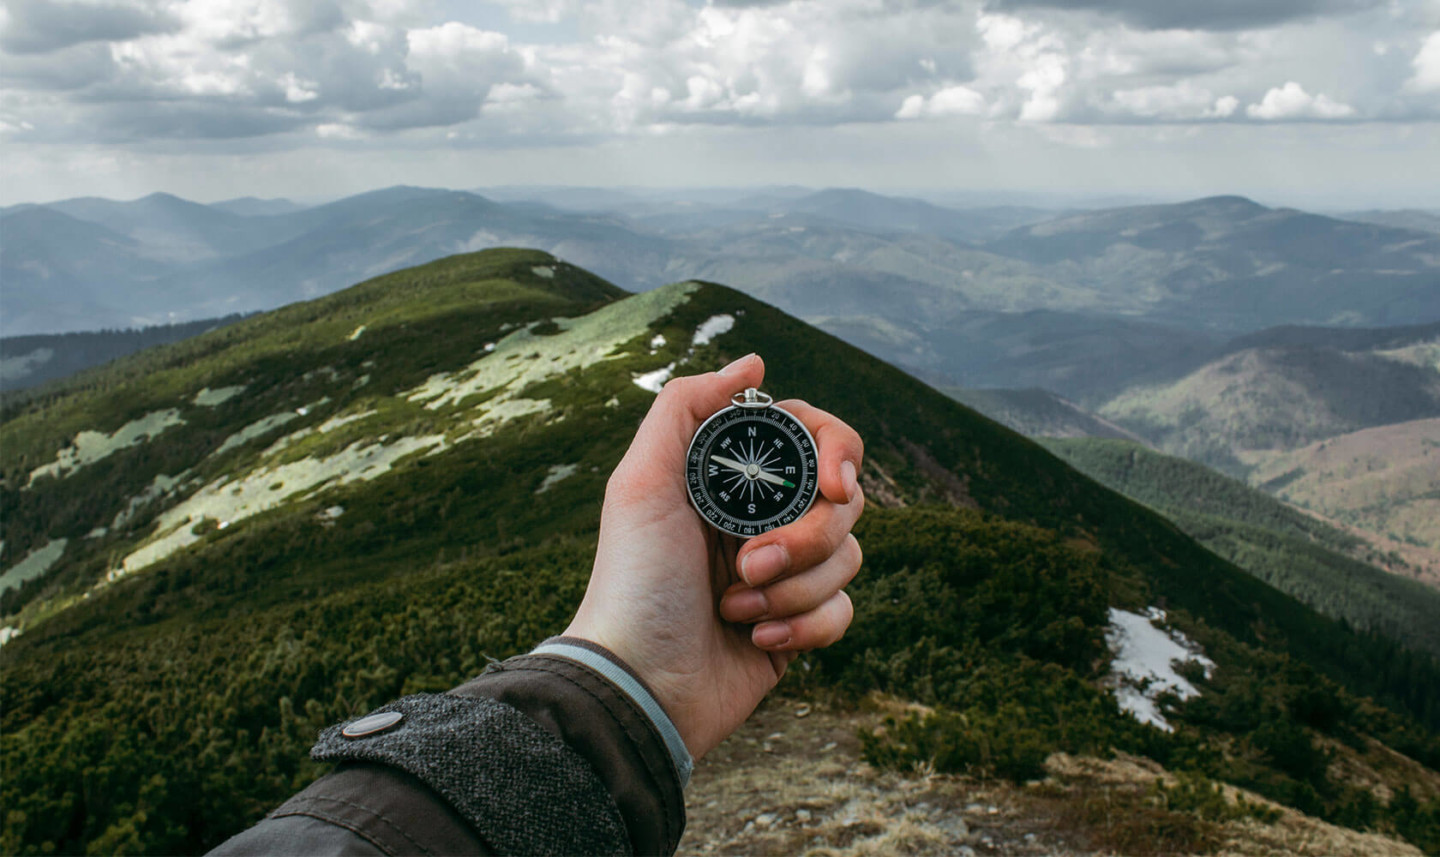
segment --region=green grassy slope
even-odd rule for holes
[[[1164,455],[1127,441],[1085,438],[1044,440],[1045,446],[1077,469],[1113,489],[1162,513],[1202,544],[1261,579],[1330,616],[1343,619],[1358,628],[1377,631],[1435,655],[1440,655],[1440,629],[1434,618],[1440,615],[1440,592],[1415,581],[1392,575],[1360,560],[1372,551],[1364,542],[1289,507],[1266,494],[1196,463]]]
[[[855,592],[860,615],[852,635],[793,679],[844,696],[881,688],[1012,727],[976,756],[962,740],[943,764],[1023,777],[1048,750],[1144,752],[1174,767],[1251,785],[1309,811],[1344,820],[1362,797],[1319,765],[1321,740],[1372,737],[1433,767],[1440,765],[1440,668],[1383,637],[1351,632],[1210,553],[1160,516],[1080,475],[1045,450],[875,359],[738,292],[712,284],[680,284],[632,297],[543,253],[495,251],[443,260],[128,359],[43,390],[0,424],[7,567],[50,540],[69,539],[56,566],[3,598],[4,625],[23,629],[1,649],[4,851],[182,852],[208,849],[316,773],[302,753],[316,727],[406,691],[440,689],[560,628],[582,590],[605,481],[653,397],[633,380],[674,362],[677,373],[708,370],[753,350],[766,356],[768,392],[803,397],[851,422],[868,443],[863,481],[876,505],[859,530],[868,558]],[[1179,729],[1172,739],[1121,714],[1104,688],[1106,607],[1137,609],[1164,601],[1172,624],[1200,642],[1219,665],[1201,700],[1170,708]],[[65,446],[84,431],[108,433],[170,409],[182,420],[59,476],[32,474],[66,459]],[[1346,823],[1380,826],[1423,842],[1428,834],[1384,801]],[[305,482],[314,471],[365,452],[390,468],[352,469],[333,482]],[[723,313],[735,327],[706,344],[693,341],[700,323]],[[906,746],[874,746],[875,761],[904,761]],[[170,540],[180,547],[145,565],[132,561]],[[947,742],[944,722],[924,734]]]

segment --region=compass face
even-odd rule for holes
[[[817,452],[813,438],[799,420],[779,407],[730,407],[715,414],[700,427],[691,443],[687,458],[687,489],[693,504],[707,522],[726,533],[748,538],[795,521],[811,507],[817,491]]]

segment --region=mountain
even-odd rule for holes
[[[1440,324],[1386,331],[1335,331],[1288,329],[1233,343],[1238,349],[1172,382],[1132,387],[1097,409],[1099,414],[1139,434],[1160,448],[1243,476],[1255,455],[1291,449],[1365,428],[1440,416]]]
[[[5,335],[21,335],[178,322],[274,308],[300,299],[322,295],[368,277],[464,251],[505,244],[536,245],[592,267],[634,288],[658,285],[669,257],[665,243],[636,234],[613,219],[501,205],[469,193],[397,186],[286,214],[244,216],[158,194],[126,203],[80,198],[6,213],[0,233],[6,288]]]
[[[140,246],[147,257],[158,261],[183,264],[203,261],[250,251],[273,244],[285,234],[284,226],[267,219],[255,219],[186,200],[169,194],[155,193],[133,201],[119,202],[98,198],[80,198],[51,203],[44,207],[84,221],[94,223],[129,237]]]
[[[1429,656],[1321,616],[1201,547],[1165,519],[1077,473],[1040,447],[877,360],[739,291],[691,280],[633,295],[549,253],[493,249],[439,260],[93,368],[5,409],[0,427],[0,501],[4,507],[0,738],[6,850],[184,853],[212,847],[320,772],[303,752],[319,726],[402,693],[440,690],[562,627],[585,587],[604,485],[651,400],[654,373],[702,371],[754,350],[766,356],[768,392],[805,398],[849,421],[867,441],[862,481],[873,507],[858,529],[866,564],[851,590],[858,613],[848,636],[794,668],[783,692],[853,708],[878,691],[897,701],[894,718],[861,736],[858,752],[877,769],[926,769],[1022,782],[1042,776],[1053,752],[1104,758],[1118,749],[1185,777],[1162,811],[1141,793],[1123,799],[1149,825],[1136,841],[1154,851],[1178,831],[1216,831],[1200,799],[1215,793],[1234,816],[1264,825],[1270,810],[1226,802],[1221,781],[1324,818],[1434,847],[1440,804],[1440,666]],[[1206,660],[1142,675],[1133,649],[1154,643]],[[698,336],[723,315],[731,327],[719,336]]]
[[[68,329],[128,326],[130,294],[165,275],[164,265],[146,257],[143,247],[131,237],[41,206],[13,208],[0,217],[0,282],[4,283],[0,329],[6,334]]]
[[[1368,428],[1318,441],[1295,449],[1247,454],[1243,459],[1252,469],[1248,480],[1290,503],[1346,525],[1393,540],[1402,554],[1410,554],[1423,579],[1440,586],[1440,419],[1430,418]]]
[[[944,388],[944,392],[978,412],[1028,437],[1035,438],[1104,438],[1139,441],[1137,436],[1116,425],[1085,411],[1074,403],[1043,389],[980,389]]]
[[[970,311],[919,329],[893,322],[905,337],[889,336],[870,319],[818,319],[818,325],[897,365],[905,366],[943,386],[1039,387],[1086,404],[1102,402],[1135,384],[1175,378],[1211,358],[1222,346],[1225,339],[1209,333],[1153,323],[1133,318],[1048,310],[1023,312]]]
[[[1221,338],[1280,324],[1368,325],[1439,321],[1437,236],[1265,207],[1237,197],[1174,204],[1059,213],[1038,208],[995,206],[958,209],[852,189],[617,191],[577,188],[497,188],[498,199],[457,191],[396,186],[305,209],[246,202],[203,206],[160,193],[129,202],[82,199],[5,210],[6,217],[45,207],[130,239],[124,250],[153,267],[131,274],[130,267],[89,265],[114,253],[101,236],[72,235],[39,248],[10,248],[8,230],[0,233],[6,254],[30,255],[37,270],[77,264],[112,272],[119,280],[94,276],[78,285],[123,294],[126,318],[107,310],[55,309],[34,319],[64,319],[65,327],[19,326],[7,317],[4,332],[11,335],[177,321],[261,309],[326,293],[358,280],[450,254],[500,245],[526,245],[552,252],[637,291],[687,277],[720,280],[809,318],[847,318],[845,330],[863,331],[863,319],[875,313],[915,333],[934,374],[960,386],[1047,386],[1042,378],[1005,376],[1000,348],[986,362],[998,377],[982,377],[953,351],[955,325],[976,326],[973,314],[1065,313],[1113,324],[1111,339],[1127,339],[1135,325],[1182,331],[1189,338]],[[58,303],[39,276],[18,271],[6,284],[26,301]],[[1105,376],[1082,364],[1071,375]],[[1070,398],[1087,398],[1075,389],[1050,388]],[[834,294],[836,306],[815,302]]]
[[[1142,206],[1076,214],[1017,229],[984,249],[1034,264],[1068,279],[1102,282],[1115,308],[1146,312],[1155,322],[1201,319],[1208,325],[1233,330],[1251,330],[1281,324],[1382,325],[1437,321],[1440,271],[1436,264],[1440,236],[1334,219],[1289,209],[1270,209],[1241,197],[1215,197],[1177,204]]]
[[[1336,216],[1352,221],[1376,224],[1399,229],[1407,229],[1421,232],[1440,233],[1440,212],[1411,209],[1406,210],[1370,210],[1346,212]]]
[[[1171,457],[1123,440],[1086,438],[1045,440],[1044,445],[1086,475],[1160,512],[1200,543],[1259,578],[1325,613],[1359,628],[1383,633],[1421,650],[1440,656],[1440,591],[1376,568],[1370,563],[1395,563],[1395,557],[1384,557],[1360,539],[1301,512],[1263,492],[1190,461]]]
[[[906,233],[924,233],[952,241],[973,242],[999,237],[1013,228],[1046,220],[1055,214],[1050,210],[1017,206],[991,206],[959,210],[940,206],[918,199],[881,195],[858,189],[838,189],[832,188],[799,197],[763,196],[737,201],[735,208],[759,208],[769,215],[811,215],[879,234]]]
[[[293,213],[306,207],[285,198],[263,199],[251,196],[247,196],[210,204],[209,208],[246,217],[271,216]]]

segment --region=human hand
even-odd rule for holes
[[[778,681],[799,652],[828,646],[842,637],[854,614],[844,589],[859,569],[862,552],[851,530],[865,505],[856,477],[863,458],[863,441],[844,421],[798,400],[777,403],[803,422],[817,440],[820,496],[800,520],[744,542],[706,526],[689,502],[683,477],[689,440],[704,420],[730,403],[732,394],[763,383],[764,362],[753,353],[715,373],[674,379],[664,386],[607,486],[595,563],[586,596],[565,634],[596,642],[622,658],[651,688],[675,724],[693,757],[699,759],[740,725]]]

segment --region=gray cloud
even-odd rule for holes
[[[0,84],[23,90],[48,91],[72,91],[82,89],[110,78],[116,69],[107,45],[88,43],[46,53],[8,56],[0,67]]]
[[[0,34],[0,48],[13,54],[44,53],[87,42],[108,41],[123,41],[149,34],[175,31],[180,23],[166,12],[149,7],[118,3],[76,3],[57,0],[5,0],[6,23]]]
[[[213,140],[255,138],[294,130],[308,124],[303,116],[257,108],[218,103],[185,103],[146,102],[129,104],[106,104],[88,113],[100,137],[107,142],[118,143],[152,140]]]
[[[1386,0],[988,0],[986,7],[992,11],[1011,12],[1023,9],[1043,8],[1067,10],[1086,10],[1112,15],[1133,25],[1147,29],[1240,30],[1329,15],[1383,7]]]

